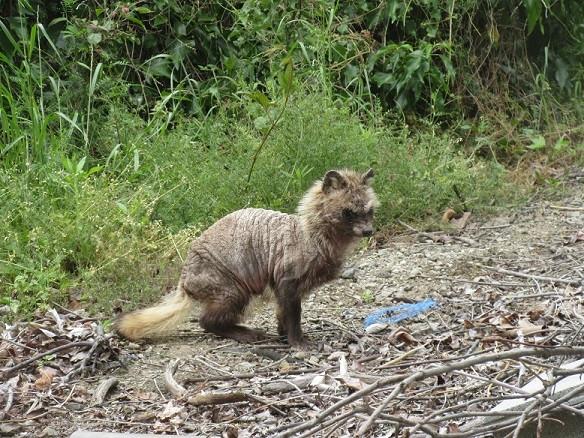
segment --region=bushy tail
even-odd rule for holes
[[[133,340],[160,335],[169,330],[177,326],[188,314],[192,306],[192,300],[180,285],[177,290],[169,295],[159,304],[155,306],[121,315],[114,323],[114,329],[122,336],[128,339]]]

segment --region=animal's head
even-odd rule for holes
[[[343,234],[355,237],[364,237],[372,235],[374,230],[373,225],[374,210],[380,205],[371,186],[374,173],[371,169],[364,173],[360,173],[350,170],[332,170],[327,172],[321,181],[317,181],[304,197],[299,206],[299,213],[310,221],[332,226]]]

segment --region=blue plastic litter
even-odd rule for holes
[[[384,323],[391,324],[399,322],[405,319],[412,318],[420,314],[426,312],[439,304],[434,299],[428,299],[426,300],[414,303],[402,304],[394,306],[381,308],[374,311],[367,316],[364,321],[364,327],[366,328],[371,325],[377,323]]]

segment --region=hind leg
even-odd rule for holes
[[[206,304],[204,309],[199,319],[199,322],[202,328],[207,331],[223,337],[230,338],[245,343],[251,343],[263,340],[267,337],[264,332],[246,327],[239,324],[242,320],[243,314],[248,303],[243,297],[228,296],[221,300]]]

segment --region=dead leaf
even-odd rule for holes
[[[89,356],[89,352],[87,351],[78,351],[70,358],[70,362],[73,363],[78,362],[85,359]]]
[[[530,320],[532,321],[536,321],[538,320],[544,315],[545,311],[543,308],[533,308],[527,312],[527,316],[528,315]]]
[[[57,327],[59,331],[63,331],[63,320],[54,308],[50,308],[47,313],[51,316],[57,325]]]
[[[584,229],[577,231],[575,234],[570,237],[566,243],[567,244],[573,244],[580,241],[584,241]]]
[[[67,335],[70,339],[77,338],[84,338],[92,334],[92,330],[91,328],[82,326],[83,327],[75,327],[68,332]]]
[[[390,342],[402,342],[409,345],[412,344],[417,344],[418,340],[414,337],[403,327],[399,327],[390,333],[388,337]]]
[[[453,218],[457,215],[456,211],[451,208],[447,208],[444,212],[442,216],[442,222],[445,223],[449,223],[451,220]]]
[[[385,330],[389,325],[390,324],[382,323],[373,323],[375,324],[371,324],[365,328],[365,332],[369,334],[373,334],[381,332]]]
[[[132,417],[132,420],[136,422],[144,422],[152,420],[156,417],[155,413],[150,411],[144,411],[136,414]]]
[[[278,366],[280,372],[285,373],[289,371],[293,368],[289,362],[285,360],[279,364],[279,368]]]
[[[451,225],[452,225],[459,230],[461,230],[465,228],[469,219],[470,219],[471,213],[469,212],[464,212],[461,217],[457,218],[452,218],[450,221]]]
[[[538,332],[542,330],[543,326],[541,325],[531,323],[527,318],[521,318],[518,323],[518,327],[522,332],[526,336],[536,332]]]
[[[336,351],[332,353],[327,357],[327,360],[331,360],[329,361],[340,359],[340,358],[345,356],[346,354],[345,352],[341,351]]]
[[[49,338],[53,338],[57,336],[56,334],[48,330],[39,327],[39,329],[43,334]]]
[[[44,367],[39,370],[40,377],[35,381],[34,386],[39,390],[44,390],[48,389],[51,385],[54,378],[57,374],[57,370],[49,367]]]
[[[310,386],[315,387],[322,391],[334,390],[339,387],[339,383],[334,379],[327,374],[323,373],[321,374],[317,374],[312,380],[309,385]]]
[[[177,415],[179,415],[186,411],[184,406],[176,406],[174,400],[170,400],[166,405],[163,412],[159,413],[157,416],[162,420],[166,420]]]

